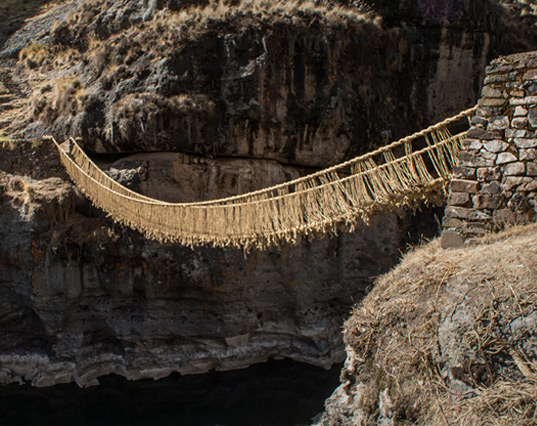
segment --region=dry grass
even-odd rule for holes
[[[57,45],[32,44],[22,49],[19,55],[18,65],[24,66],[30,69],[34,69],[39,67],[45,70],[52,67],[57,68],[67,65],[72,65],[81,59],[81,54],[77,49],[71,48],[67,48]]]
[[[361,1],[352,1],[345,5],[336,0],[319,1],[301,0],[216,0],[204,5],[181,7],[177,10],[164,9],[158,10],[146,21],[140,21],[120,35],[124,39],[147,39],[147,33],[158,34],[154,39],[155,43],[191,39],[209,29],[220,28],[224,24],[231,24],[240,29],[245,29],[251,26],[263,26],[283,22],[291,24],[310,23],[317,20],[322,25],[345,27],[353,23],[380,23],[380,17],[376,16],[368,6],[364,6]],[[95,33],[90,29],[91,25],[109,6],[105,0],[84,0],[78,11],[52,29],[52,33],[60,35],[59,39],[63,39],[62,34],[67,33],[76,46],[87,53],[101,48],[105,38],[112,42],[117,37],[117,33]]]
[[[399,267],[379,279],[373,291],[355,311],[347,323],[346,341],[355,352],[360,366],[356,369],[357,381],[367,383],[369,390],[363,393],[361,407],[373,425],[378,415],[378,394],[387,389],[392,402],[395,424],[440,425],[537,425],[537,354],[524,345],[528,338],[535,338],[535,328],[521,326],[516,332],[506,332],[514,321],[528,318],[537,312],[536,280],[537,276],[537,225],[513,229],[475,242],[470,248],[457,250],[443,250],[437,241],[407,254]],[[466,330],[459,330],[456,338],[446,339],[439,330],[447,324],[464,329],[465,317],[467,322]],[[461,393],[453,386],[454,380],[463,381],[469,391]]]
[[[38,67],[45,65],[54,55],[53,49],[49,46],[41,44],[32,44],[20,50],[19,59],[19,63],[24,63],[27,67],[32,69]]]
[[[105,43],[98,44],[91,41],[88,45],[85,55],[87,59],[92,65],[94,72],[99,76],[103,71],[107,70],[108,73],[113,73],[120,64],[116,61],[110,58],[112,50],[111,46]]]
[[[536,403],[537,393],[537,379],[527,378],[522,380],[514,381],[499,380],[489,387],[482,386],[477,388],[473,397],[462,400],[455,408],[456,415],[449,416],[453,419],[451,424],[455,424],[483,426],[534,426],[537,421],[537,407]]]
[[[86,90],[79,78],[72,76],[64,76],[56,79],[52,85],[47,84],[39,90],[35,90],[31,99],[32,111],[33,116],[38,117],[43,120],[52,121],[58,116],[58,113],[68,113],[74,116],[84,105],[88,97]]]
[[[85,90],[79,78],[71,76],[67,76],[56,79],[55,85],[53,93],[54,99],[53,104],[55,109],[59,110],[63,110],[66,104],[76,102],[85,95]]]
[[[223,22],[239,20],[247,23],[249,18],[261,21],[275,22],[280,21],[297,22],[303,19],[316,19],[326,25],[347,25],[351,22],[370,22],[372,18],[370,12],[357,8],[352,8],[339,5],[315,3],[311,1],[301,1],[297,0],[285,1],[263,0],[242,0],[237,4],[233,5],[221,0],[204,7],[193,7],[187,10],[172,14],[167,11],[161,11],[149,25],[160,30],[164,27],[181,32],[194,30],[199,31]]]

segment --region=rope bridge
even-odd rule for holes
[[[161,241],[177,242],[189,246],[239,247],[245,249],[263,249],[284,243],[295,243],[302,237],[319,233],[336,233],[340,230],[353,231],[358,224],[367,222],[373,214],[405,206],[415,207],[421,202],[432,202],[444,193],[461,142],[467,132],[451,135],[446,126],[473,114],[475,107],[417,133],[340,164],[300,178],[264,189],[240,195],[210,201],[187,203],[168,203],[138,194],[113,180],[88,157],[72,137],[61,145],[50,137],[58,149],[62,162],[72,180],[95,205],[107,212],[112,219],[139,231],[147,237]]]

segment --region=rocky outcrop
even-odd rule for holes
[[[27,9],[14,18],[10,11],[10,4],[4,10],[0,9],[0,11],[8,22],[7,28],[2,28],[3,19],[0,19],[0,27],[5,31],[0,31],[0,59],[4,60],[9,58],[16,59],[19,53],[23,48],[36,43],[46,43],[50,41],[50,30],[58,21],[63,19],[76,10],[75,1],[66,1],[60,2],[43,13],[39,13],[40,8],[44,6],[48,1],[30,1],[29,7],[25,8],[23,3],[22,9]],[[38,15],[33,18],[25,15],[30,14],[33,10]],[[32,21],[31,25],[25,25],[25,18]],[[28,0],[24,3],[28,4]]]
[[[41,52],[22,50],[20,64],[14,71],[14,78],[32,84],[28,110],[30,121],[15,120],[8,129],[12,133],[32,137],[48,133],[61,137],[81,135],[87,150],[103,153],[120,152],[171,151],[202,155],[274,159],[287,164],[322,167],[342,160],[379,144],[410,133],[474,104],[490,54],[535,46],[534,37],[519,37],[531,23],[522,22],[505,38],[508,18],[516,17],[492,2],[455,2],[449,9],[441,2],[396,2],[377,2],[365,7],[286,2],[269,7],[267,3],[220,4],[184,12],[184,6],[171,2],[96,2],[81,3],[78,10],[48,32]]]
[[[376,281],[374,289],[355,309],[345,324],[345,335],[347,358],[341,374],[341,385],[326,402],[326,410],[318,425],[426,425],[431,426],[453,424],[464,426],[494,424],[532,425],[536,423],[537,396],[537,300],[534,290],[537,227],[531,225],[512,229],[503,233],[474,241],[474,245],[459,249],[443,250],[438,240],[407,255],[398,267]]]

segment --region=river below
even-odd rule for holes
[[[212,372],[203,375],[183,376],[176,374],[158,381],[146,380],[131,382],[117,376],[108,376],[100,379],[100,386],[81,389],[72,384],[39,389],[24,385],[12,385],[0,388],[0,426],[211,426],[288,426],[309,425],[314,417],[323,410],[324,402],[338,385],[341,364],[329,370],[285,360],[256,365],[247,369],[227,372]]]

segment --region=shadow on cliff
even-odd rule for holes
[[[537,6],[516,0],[422,0],[364,0],[368,7],[377,14],[383,17],[384,24],[389,27],[398,26],[404,28],[410,25],[432,27],[464,27],[483,32],[490,31],[492,35],[489,56],[489,60],[501,55],[537,49],[537,33],[535,29],[537,22]]]

